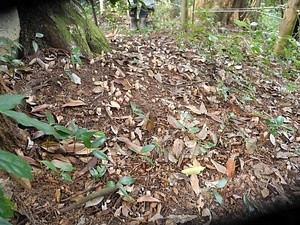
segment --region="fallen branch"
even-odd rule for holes
[[[60,210],[62,213],[70,211],[91,200],[98,197],[107,195],[116,191],[117,189],[117,187],[108,187],[92,193],[88,195],[87,196],[80,199],[73,204],[70,205]]]

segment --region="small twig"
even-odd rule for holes
[[[108,187],[92,193],[87,196],[80,199],[73,204],[69,205],[69,206],[64,208],[59,211],[62,212],[66,212],[71,211],[71,210],[76,208],[85,203],[87,203],[86,202],[98,197],[107,195],[116,191],[117,189],[117,187]]]

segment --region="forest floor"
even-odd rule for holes
[[[60,224],[112,224],[229,224],[243,220],[244,224],[256,215],[277,212],[268,218],[269,223],[280,220],[287,224],[295,218],[289,213],[299,199],[300,189],[300,125],[299,80],[295,89],[286,89],[291,82],[299,78],[299,74],[292,74],[289,80],[279,74],[290,72],[284,68],[275,60],[266,66],[261,59],[251,56],[241,62],[236,62],[229,58],[216,55],[210,60],[198,50],[201,46],[193,46],[186,42],[178,42],[169,30],[147,32],[105,32],[113,49],[111,53],[96,57],[92,60],[83,59],[84,65],[71,69],[82,81],[75,85],[63,70],[70,61],[69,56],[57,49],[45,49],[37,56],[50,66],[47,70],[37,63],[30,65],[31,72],[27,70],[13,83],[15,91],[29,95],[27,111],[30,115],[46,122],[45,112],[47,108],[62,126],[72,121],[80,127],[104,132],[107,139],[100,149],[108,156],[109,161],[94,158],[90,150],[77,143],[74,150],[72,141],[60,141],[60,146],[45,147],[49,138],[30,128],[31,139],[30,146],[23,154],[30,158],[34,173],[31,188],[10,178],[2,185],[20,211],[10,223],[39,225]],[[116,182],[125,175],[135,179],[135,184],[124,186],[131,199],[129,200],[119,191],[95,199],[67,212],[60,212],[64,208],[96,190],[103,188],[108,181]],[[51,161],[59,167],[68,163],[76,169],[70,173],[73,182],[66,181],[58,174],[48,169],[36,161],[41,159]],[[89,169],[98,165],[107,167],[107,171],[103,177],[96,179],[91,176]],[[157,148],[145,154],[139,152],[143,146],[155,144]],[[181,171],[187,168],[194,168],[192,174],[186,174]],[[140,114],[148,116],[149,120],[143,119]],[[25,60],[27,65],[34,57]],[[59,140],[49,139],[55,143]],[[283,212],[284,207],[290,211]]]

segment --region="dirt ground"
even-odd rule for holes
[[[200,46],[193,46],[185,42],[178,42],[169,30],[129,33],[123,30],[117,32],[105,31],[113,49],[111,53],[98,56],[91,60],[83,59],[84,64],[70,70],[80,78],[80,84],[73,83],[63,70],[70,61],[69,56],[59,49],[45,49],[37,56],[50,67],[46,68],[37,63],[28,66],[33,72],[21,72],[17,79],[11,83],[16,91],[29,95],[27,114],[46,122],[45,112],[47,108],[62,126],[72,121],[84,128],[103,131],[107,139],[100,149],[109,157],[109,162],[97,159],[86,149],[69,150],[74,143],[60,140],[60,147],[47,148],[43,143],[57,140],[42,135],[32,128],[26,128],[31,135],[31,145],[23,154],[32,159],[34,177],[29,188],[9,177],[4,187],[11,192],[11,199],[20,211],[10,223],[35,225],[50,224],[111,224],[229,224],[243,220],[243,224],[252,223],[250,219],[259,214],[276,213],[266,219],[269,223],[280,220],[290,225],[297,214],[291,209],[299,199],[300,187],[299,163],[300,131],[299,83],[295,91],[287,91],[288,80],[281,76],[274,76],[285,70],[275,61],[263,66],[263,62],[253,57],[238,63],[229,58],[218,56],[212,61],[207,60],[205,53],[199,51]],[[121,192],[117,191],[83,204],[69,212],[60,211],[81,198],[103,187],[109,181],[117,182],[122,176],[131,176],[136,182],[125,187],[132,200],[126,199]],[[74,182],[67,181],[36,161],[40,159],[71,164],[76,170],[70,174]],[[273,119],[283,115],[285,121],[273,138],[265,121]],[[102,178],[92,178],[87,168],[106,165],[107,171]],[[154,143],[158,146],[147,155],[152,161],[147,161],[143,155],[130,150],[133,145],[137,150]],[[191,175],[182,173],[183,169],[200,166],[206,167],[201,173]],[[151,119],[145,120],[134,113],[131,102]],[[299,79],[299,69],[296,74],[291,74],[291,80]],[[293,128],[294,132],[284,129],[284,125]],[[25,60],[28,64],[34,57]]]

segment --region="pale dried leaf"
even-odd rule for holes
[[[69,76],[71,76],[71,81],[75,83],[76,84],[81,84],[81,78],[77,75],[74,73],[73,73]]]
[[[169,115],[167,117],[167,122],[168,120],[169,124],[175,128],[181,129],[182,128],[178,123],[178,122],[173,116]]]
[[[218,163],[212,159],[211,160],[212,164],[214,165],[218,172],[225,174],[226,174],[226,167],[225,167],[222,165]]]
[[[49,104],[41,104],[43,105],[39,105],[32,108],[31,113],[36,112],[44,111],[46,109],[51,105]]]
[[[142,196],[137,199],[137,202],[160,202],[160,200],[156,198],[150,196],[144,195],[146,196]]]
[[[197,134],[197,137],[201,140],[205,140],[208,134],[208,128],[205,122],[204,124],[201,131]]]
[[[244,141],[246,141],[245,147],[246,145],[246,150],[245,152],[249,154],[253,154],[255,151],[257,147],[256,142],[257,144],[257,138],[255,137],[253,138],[248,138]]]
[[[87,202],[86,201],[85,208],[92,206],[98,205],[104,198],[104,196],[100,196],[100,197],[95,198]]]
[[[200,193],[200,191],[199,180],[196,174],[191,174],[190,179],[190,181],[192,188],[196,195],[197,197]]]
[[[80,100],[73,100],[73,101],[63,104],[62,107],[73,107],[86,105],[87,104]]]
[[[115,101],[111,101],[110,104],[111,107],[114,108],[120,109],[120,107],[119,103]]]
[[[269,136],[270,140],[274,147],[275,145],[276,147],[276,142],[275,138],[273,134],[269,134],[271,135]]]
[[[178,159],[182,152],[184,145],[183,141],[180,139],[175,139],[174,144],[173,142],[172,153],[175,157],[176,158]]]
[[[268,194],[270,193],[268,188],[265,187],[262,191],[261,189],[261,193],[264,199],[265,198],[270,195]]]
[[[97,87],[93,88],[92,92],[97,94],[98,93],[102,93],[104,91],[104,87],[100,86],[95,86]]]
[[[62,168],[64,166],[68,166],[66,165],[71,166],[73,165],[69,162],[62,161],[60,160],[55,159],[51,161],[54,166],[58,168]]]

